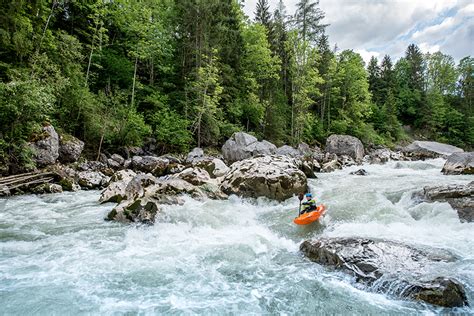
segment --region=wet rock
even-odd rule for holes
[[[70,135],[62,136],[60,140],[59,153],[59,161],[63,163],[71,163],[75,162],[79,159],[82,152],[84,148],[84,142]]]
[[[463,286],[455,280],[436,275],[437,264],[457,261],[456,257],[448,252],[437,249],[420,249],[396,242],[361,238],[333,238],[331,239],[307,240],[301,244],[300,249],[309,259],[315,262],[348,272],[354,276],[357,282],[367,285],[370,290],[381,292],[417,300],[421,300],[431,304],[447,307],[461,307],[469,304]]]
[[[307,186],[307,178],[303,172],[298,169],[298,164],[294,159],[282,156],[264,156],[252,158],[237,162],[231,165],[230,170],[223,179],[221,188],[224,193],[229,194],[234,194],[245,197],[265,197],[281,201],[299,193],[306,192]]]
[[[327,173],[332,172],[336,170],[343,168],[337,158],[323,164],[321,170],[321,172]]]
[[[346,155],[342,155],[338,157],[338,159],[339,163],[344,167],[348,167],[352,166],[357,165],[357,164],[352,157]]]
[[[169,164],[169,160],[164,158],[157,157],[151,156],[142,156],[144,157],[137,156],[132,157],[132,168],[137,171],[141,171],[147,173],[151,173],[156,176],[160,176],[165,174]]]
[[[271,143],[267,141],[258,142],[257,138],[251,135],[247,134],[243,132],[239,132],[233,134],[231,138],[226,141],[222,148],[222,153],[225,160],[230,163],[246,159],[254,156],[261,155],[269,155],[274,154],[276,150],[276,146]]]
[[[32,143],[30,143],[30,147],[33,151],[33,156],[37,166],[45,166],[50,165],[55,163],[59,156],[59,137],[53,126],[47,125],[42,128],[42,133],[34,137],[38,139]]]
[[[31,192],[37,194],[56,193],[62,193],[63,191],[61,185],[52,183],[43,183],[31,189]]]
[[[65,178],[61,179],[59,183],[64,191],[67,191],[76,192],[80,190],[82,190],[81,189],[80,185],[76,182],[75,178],[71,177],[67,177],[69,178]]]
[[[321,168],[321,167],[318,161],[308,156],[309,157],[300,157],[299,159],[295,159],[299,169],[305,174],[307,178],[317,178],[316,173],[316,172],[320,172]]]
[[[125,196],[115,208],[108,214],[106,219],[118,221],[126,223],[134,222],[147,223],[149,224],[154,222],[155,216],[159,210],[161,204],[181,204],[184,202],[179,195],[186,194],[198,199],[202,199],[206,197],[205,193],[200,189],[181,179],[170,178],[157,180],[156,178],[149,175],[136,175],[128,184],[125,190]]]
[[[103,173],[94,171],[82,171],[77,174],[77,182],[82,188],[91,189],[97,189],[102,187],[105,186],[108,180],[106,176]]]
[[[450,145],[436,142],[428,141],[415,141],[407,146],[403,148],[403,152],[408,155],[416,159],[427,159],[432,158],[445,157],[455,153],[463,152],[463,149]]]
[[[11,194],[11,193],[8,187],[3,185],[0,185],[0,197],[4,197],[12,195]]]
[[[111,202],[115,202],[120,203],[126,196],[126,190],[127,186],[131,181],[137,174],[131,170],[120,170],[115,173],[111,178],[106,188],[102,192],[98,202],[102,203]]]
[[[116,206],[111,212],[109,212],[106,219],[109,220],[114,220],[119,222],[128,223],[132,222],[139,223],[151,224],[155,222],[155,217],[159,210],[159,203],[151,198],[141,198],[131,201],[125,201]]]
[[[338,155],[346,155],[351,157],[358,163],[362,162],[364,155],[364,147],[361,141],[357,138],[352,136],[346,135],[332,135],[327,138],[326,143],[326,152],[331,153]]]
[[[474,174],[474,152],[464,152],[462,153],[454,153],[448,157],[446,162],[443,167],[442,172],[445,174],[449,175],[470,174]]]
[[[369,174],[368,173],[365,169],[359,169],[359,170],[351,172],[350,174],[353,175],[365,176]]]
[[[438,186],[425,186],[422,193],[417,195],[422,201],[431,202],[448,202],[452,208],[456,210],[461,221],[472,222],[474,221],[474,181],[465,185],[458,184]]]

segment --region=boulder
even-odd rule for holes
[[[450,145],[437,142],[429,141],[415,141],[407,146],[403,148],[403,152],[408,155],[416,159],[423,159],[432,158],[445,157],[455,153],[463,152],[463,149]]]
[[[452,208],[456,210],[461,221],[472,222],[474,221],[474,181],[465,185],[458,184],[438,186],[427,186],[423,188],[423,193],[415,195],[422,198],[422,201],[431,202],[448,202]]]
[[[239,196],[256,198],[259,197],[265,197],[281,201],[299,193],[306,192],[307,186],[307,178],[303,172],[298,169],[297,161],[291,158],[282,156],[262,156],[248,159],[231,164],[230,170],[223,179],[221,187],[222,191],[227,194],[235,194]]]
[[[120,203],[126,196],[126,190],[127,186],[133,178],[137,175],[134,171],[130,170],[120,170],[115,173],[111,178],[106,188],[102,192],[98,202],[102,203],[111,202],[115,202]]]
[[[33,151],[33,156],[36,163],[39,167],[50,165],[55,163],[59,156],[59,137],[53,126],[47,125],[42,128],[41,134],[35,136],[36,140],[34,142],[30,143],[30,147]]]
[[[320,264],[330,266],[352,274],[357,282],[367,285],[369,290],[388,293],[401,297],[424,301],[428,303],[445,307],[460,307],[468,305],[466,294],[462,285],[453,279],[444,277],[437,274],[436,264],[454,262],[458,259],[449,252],[437,249],[420,249],[400,243],[382,240],[358,238],[333,238],[329,239],[307,240],[301,244],[300,249],[309,259]]]
[[[276,155],[280,155],[292,157],[300,157],[301,155],[300,151],[291,146],[287,145],[284,145],[276,149],[275,153]]]
[[[449,175],[470,174],[474,174],[474,152],[463,152],[461,153],[454,153],[449,156],[446,162],[443,167],[442,172],[445,174]]]
[[[84,148],[84,142],[70,135],[66,135],[61,137],[60,141],[59,150],[59,161],[63,163],[71,163],[76,162],[79,158]]]
[[[343,166],[341,167],[348,167],[352,166],[357,165],[357,164],[352,157],[346,155],[342,155],[338,157],[338,159],[339,163]]]
[[[69,178],[65,178],[61,179],[59,183],[64,191],[67,191],[76,192],[80,190],[82,190],[81,189],[80,185],[76,183],[75,177],[67,177]]]
[[[82,171],[77,174],[77,182],[82,188],[91,189],[97,189],[102,187],[105,186],[108,180],[106,176],[103,173],[94,171]]]
[[[141,171],[147,173],[151,173],[156,176],[160,176],[165,174],[169,164],[169,160],[165,158],[150,156],[134,156],[132,159],[132,169],[136,171]]]
[[[114,170],[117,170],[121,168],[123,166],[120,163],[115,160],[114,160],[110,158],[107,161],[107,165]]]
[[[323,163],[323,164],[321,168],[321,172],[327,173],[332,172],[336,170],[341,169],[342,167],[337,158],[330,161]]]
[[[78,169],[78,170],[83,171],[89,171],[102,172],[108,168],[107,164],[97,161],[89,161],[79,164]]]
[[[352,136],[346,135],[332,135],[327,138],[326,143],[326,152],[331,153],[338,155],[346,155],[351,157],[358,163],[362,162],[364,155],[364,147],[361,141],[357,138]]]
[[[188,194],[195,198],[204,199],[205,195],[202,190],[181,179],[170,179],[172,178],[158,180],[152,176],[146,175],[136,175],[128,184],[125,190],[125,194],[124,198],[107,216],[106,220],[113,220],[126,223],[134,222],[147,223],[153,223],[156,215],[160,208],[160,204],[182,204],[183,202],[179,195],[184,194]]]
[[[205,158],[197,160],[195,160],[191,166],[201,168],[207,171],[211,177],[216,178],[222,177],[223,176],[229,171],[229,167],[221,160],[217,158],[207,157],[205,157]]]
[[[108,213],[106,220],[113,220],[125,223],[135,222],[140,223],[150,224],[154,223],[156,214],[159,210],[159,206],[158,202],[150,198],[142,198],[131,201],[128,200],[121,203],[115,207],[112,211]]]
[[[204,152],[202,148],[195,147],[192,151],[188,153],[186,160],[186,163],[192,163],[196,160],[204,157]]]
[[[209,174],[206,170],[199,168],[187,168],[181,172],[172,176],[174,178],[178,178],[197,186],[207,183],[211,181],[211,178]]]
[[[355,175],[364,176],[368,175],[368,172],[364,169],[359,169],[359,170],[351,172],[350,171],[350,175]]]
[[[261,155],[269,155],[274,154],[276,150],[276,146],[269,142],[264,140],[265,141],[259,142],[254,136],[247,134],[243,132],[233,133],[232,137],[225,142],[222,148],[222,152],[223,156],[226,161],[231,163],[237,161],[243,160],[254,156]]]
[[[108,166],[116,170],[121,168],[124,166],[125,160],[121,155],[117,154],[113,154],[107,161]]]
[[[56,193],[62,193],[63,191],[62,186],[58,184],[48,183],[44,183],[34,187],[31,191],[31,192],[37,194]]]

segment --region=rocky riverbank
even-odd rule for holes
[[[142,148],[125,148],[118,153],[100,155],[98,161],[81,161],[84,142],[72,137],[60,137],[51,125],[44,127],[41,137],[29,145],[35,153],[36,163],[41,169],[22,175],[0,178],[0,197],[14,194],[33,193],[37,194],[96,189],[105,189],[100,201],[120,203],[107,218],[125,221],[137,221],[152,222],[160,204],[177,202],[180,194],[190,194],[197,198],[224,198],[231,194],[252,198],[263,197],[281,201],[306,190],[308,178],[316,178],[318,173],[325,173],[346,167],[364,164],[383,164],[390,160],[402,161],[426,159],[440,157],[448,158],[443,170],[444,174],[472,174],[473,153],[464,153],[461,149],[441,143],[417,141],[396,151],[385,148],[365,148],[359,139],[346,135],[332,135],[328,138],[324,149],[301,143],[296,148],[286,145],[278,148],[267,140],[259,141],[253,136],[242,132],[236,133],[222,146],[221,154],[206,155],[202,149],[196,148],[186,156],[154,155],[155,148],[150,141]],[[464,215],[467,204],[463,199],[463,203],[449,203]],[[366,175],[362,169],[353,174]],[[467,216],[462,219],[472,220]]]

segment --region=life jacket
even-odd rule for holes
[[[312,207],[312,208],[316,208],[316,201],[313,197],[313,199],[305,201],[306,204],[304,204],[304,208],[305,210]]]

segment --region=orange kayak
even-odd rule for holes
[[[325,206],[321,204],[321,205],[318,206],[316,210],[308,213],[305,213],[294,219],[294,223],[300,225],[306,225],[316,221],[324,214],[326,210]]]

